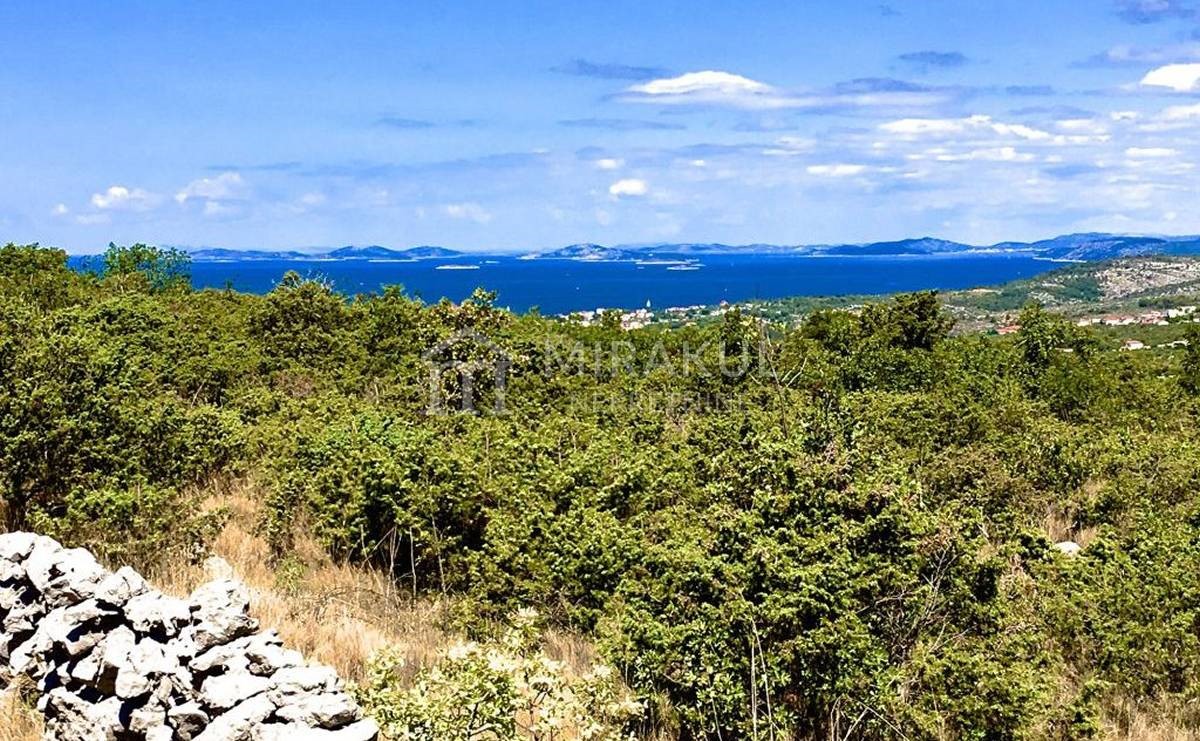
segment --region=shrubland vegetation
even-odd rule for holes
[[[383,577],[382,600],[436,601],[442,628],[472,638],[416,666],[387,648],[355,670],[363,700],[395,738],[573,738],[1069,739],[1200,730],[1200,435],[1197,431],[1200,343],[1175,353],[1108,351],[1088,332],[1034,305],[1012,337],[955,336],[935,294],[903,295],[853,312],[818,310],[797,327],[768,325],[732,310],[712,325],[622,331],[615,316],[591,326],[498,310],[484,291],[459,304],[422,304],[399,288],[347,299],[320,282],[288,274],[266,297],[188,287],[186,257],[145,247],[113,248],[92,275],[71,271],[61,251],[13,245],[0,249],[0,511],[7,528],[33,528],[141,568],[200,561],[239,513],[203,500],[229,481],[254,481],[253,536],[278,590],[303,589],[314,542],[331,563]],[[546,653],[554,632],[585,636],[598,657],[577,672]],[[1072,558],[1053,546],[1068,539],[1084,547]]]

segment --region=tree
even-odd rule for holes
[[[0,294],[18,296],[44,311],[60,308],[69,304],[81,293],[83,278],[68,267],[66,253],[59,249],[41,247],[37,244],[17,245],[10,243],[0,249]]]
[[[251,331],[263,344],[266,354],[276,358],[311,363],[326,357],[338,346],[351,315],[342,296],[334,291],[331,285],[318,279],[306,278],[290,270],[266,297],[265,301],[251,318]]]
[[[897,295],[890,303],[869,305],[863,309],[860,322],[864,335],[885,339],[889,345],[906,350],[931,350],[938,343],[948,337],[955,321],[944,312],[936,290]]]
[[[1021,313],[1018,320],[1020,327],[1017,337],[1017,344],[1028,368],[1033,371],[1039,373],[1049,367],[1056,352],[1067,350],[1084,353],[1091,349],[1093,343],[1089,337],[1060,316],[1046,312],[1039,303],[1031,303]]]
[[[103,257],[102,279],[116,285],[123,291],[131,290],[155,293],[170,290],[190,287],[190,272],[191,258],[187,253],[175,248],[161,248],[140,243],[129,246],[121,246],[111,242]]]
[[[1192,323],[1188,325],[1185,332],[1186,346],[1179,377],[1181,385],[1191,394],[1200,394],[1200,325]]]
[[[800,336],[814,340],[827,350],[845,356],[851,351],[857,336],[857,323],[853,315],[848,312],[839,310],[819,310],[807,316],[799,329]]]

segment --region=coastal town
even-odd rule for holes
[[[597,324],[609,317],[624,330],[631,331],[657,324],[672,326],[689,325],[718,318],[735,309],[748,314],[757,315],[769,306],[769,302],[748,302],[736,304],[724,302],[714,305],[697,305],[670,307],[655,311],[648,302],[644,308],[629,310],[602,307],[559,316],[564,320],[577,322],[585,326]],[[1075,325],[1084,328],[1149,328],[1168,327],[1174,324],[1200,323],[1200,305],[1187,304],[1168,308],[1137,311],[1090,313],[1072,318]],[[986,326],[977,320],[966,324],[962,329],[969,332],[979,331],[1000,336],[1014,335],[1022,329],[1012,313],[1005,313]],[[1153,342],[1149,338],[1121,337],[1120,350],[1137,351],[1153,348],[1172,348],[1188,346],[1188,340],[1181,338],[1165,338],[1159,342]],[[838,308],[855,314],[862,309],[863,303],[847,303]],[[788,316],[790,325],[800,321],[804,314]]]

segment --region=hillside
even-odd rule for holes
[[[1186,739],[1200,733],[1193,700],[1200,694],[1200,495],[1200,324],[1169,325],[1190,342],[1159,352],[1120,351],[1095,330],[1036,307],[1012,314],[1014,336],[953,332],[955,318],[931,292],[840,301],[849,308],[767,323],[734,306],[695,326],[626,327],[608,315],[591,322],[504,311],[485,290],[461,302],[426,303],[399,290],[349,297],[290,272],[266,295],[191,288],[186,256],[145,246],[111,247],[101,274],[72,272],[62,251],[13,244],[0,249],[0,517],[7,531],[34,531],[92,553],[109,570],[132,565],[168,594],[218,554],[252,587],[251,611],[285,643],[356,681],[354,700],[387,738],[481,738],[494,727],[502,738],[692,739]],[[954,294],[952,302],[1050,295],[1062,305],[1173,300],[1192,286],[1195,261],[1151,258],[1075,267],[994,293]],[[86,650],[127,619],[85,599],[70,628],[31,642],[33,625],[5,619],[10,657]],[[78,696],[140,740],[123,702],[96,693],[119,690],[146,707],[148,690],[128,670],[113,684],[80,661],[68,676],[97,686]],[[23,599],[70,583],[50,560],[0,557],[1,580]],[[216,675],[177,687],[179,700],[204,693],[203,712],[274,702]],[[142,658],[173,629],[137,627]],[[33,705],[8,698],[0,712],[27,724]],[[75,708],[64,689],[46,709]],[[177,625],[196,627],[189,606]]]
[[[1066,265],[1033,278],[996,285],[939,293],[945,308],[959,321],[959,331],[988,330],[1007,323],[1026,305],[1035,302],[1068,316],[1077,317],[1146,308],[1163,308],[1200,302],[1200,257],[1180,256],[1150,256]],[[772,300],[761,300],[736,304],[736,308],[777,322],[796,323],[815,311],[856,307],[881,300],[881,296],[848,295],[844,296],[803,296]],[[717,305],[656,312],[655,320],[669,324],[718,320],[726,309]]]
[[[1032,300],[1065,311],[1100,310],[1142,302],[1158,301],[1168,303],[1200,292],[1200,258],[1157,256],[1128,258],[1068,266],[1031,279],[1017,281],[994,287],[948,292],[944,297],[948,305],[965,309],[978,309],[994,312],[1017,310]]]

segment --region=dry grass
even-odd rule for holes
[[[1075,542],[1082,547],[1085,547],[1094,540],[1098,532],[1097,527],[1078,527],[1074,514],[1068,512],[1058,505],[1049,505],[1043,521],[1043,529],[1049,539],[1054,542],[1071,541]]]
[[[1104,738],[1116,741],[1200,741],[1200,732],[1191,729],[1200,728],[1200,707],[1180,701],[1155,703],[1149,706],[1135,704],[1127,699],[1118,697],[1109,700],[1105,705]]]
[[[40,716],[24,699],[19,687],[14,686],[0,692],[0,741],[38,741],[42,738],[43,728]]]
[[[212,545],[212,551],[230,566],[234,576],[251,588],[251,611],[264,627],[277,629],[286,644],[302,652],[308,658],[334,667],[345,679],[360,680],[370,656],[383,647],[399,648],[408,665],[416,669],[430,664],[460,637],[446,627],[448,608],[447,603],[416,598],[399,588],[389,576],[375,570],[333,562],[307,532],[295,533],[295,551],[282,563],[273,562],[268,544],[257,532],[263,514],[260,493],[251,482],[237,482],[212,489],[204,506],[225,508],[230,515],[227,523]],[[201,583],[216,576],[212,562],[202,565],[175,562],[163,564],[146,575],[157,586],[170,594],[185,595]]]

